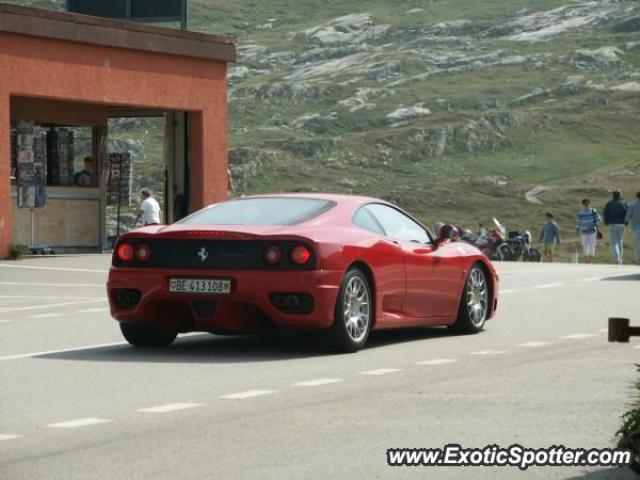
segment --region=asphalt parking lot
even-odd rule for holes
[[[439,447],[451,442],[476,447],[517,443],[528,446],[612,447],[640,356],[640,337],[627,344],[607,344],[605,330],[608,316],[623,316],[640,325],[639,267],[556,264],[498,264],[502,287],[498,314],[479,335],[456,336],[437,328],[374,333],[366,350],[350,355],[328,355],[307,337],[225,337],[203,334],[181,336],[168,350],[144,351],[127,346],[109,315],[104,286],[110,257],[94,256],[36,258],[0,264],[0,475],[3,479],[34,478],[451,478],[622,479],[635,477],[624,468],[535,467],[523,472],[507,467],[387,467],[385,453],[391,447]]]

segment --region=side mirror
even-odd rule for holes
[[[459,233],[458,229],[454,226],[449,224],[440,227],[439,236],[435,241],[436,245],[440,245],[448,240],[454,241],[459,238]]]

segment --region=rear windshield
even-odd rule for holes
[[[308,198],[266,197],[262,198],[250,198],[227,201],[202,210],[193,214],[178,222],[182,224],[217,225],[291,225],[310,220],[333,207],[335,202],[324,200]]]

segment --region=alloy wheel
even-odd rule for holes
[[[365,336],[368,330],[371,316],[370,313],[370,295],[368,287],[364,279],[359,276],[354,276],[349,281],[345,289],[343,304],[344,321],[347,333],[353,342],[360,342]]]
[[[487,315],[489,294],[485,275],[481,269],[476,267],[470,273],[467,289],[467,297],[466,301],[468,317],[472,324],[477,327],[481,327],[485,320]]]

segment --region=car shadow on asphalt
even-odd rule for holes
[[[640,274],[627,274],[629,275],[625,275],[606,277],[601,279],[601,281],[627,281],[631,280],[640,281]]]
[[[584,472],[581,474],[567,478],[567,480],[623,480],[627,479],[631,480],[639,478],[629,467],[613,467],[607,469],[590,472]]]
[[[170,347],[166,348],[145,349],[137,348],[124,344],[49,353],[36,356],[33,358],[46,359],[103,362],[193,363],[240,363],[282,360],[339,355],[328,350],[319,337],[309,334],[248,336],[223,336],[204,333],[200,335],[181,337]],[[447,336],[456,337],[445,328],[426,327],[396,330],[373,331],[364,350],[369,350],[390,345]]]

